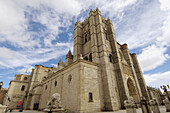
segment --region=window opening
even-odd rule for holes
[[[90,53],[89,57],[89,61],[92,62],[92,54]]]
[[[93,94],[91,93],[89,93],[89,102],[93,102]]]
[[[25,86],[24,84],[21,88],[21,91],[24,91],[25,87]]]
[[[85,36],[85,44],[87,41],[87,33]]]
[[[57,86],[57,81],[55,81],[55,86]]]
[[[105,31],[106,39],[107,40],[108,40],[107,33]]]
[[[109,54],[109,60],[112,64],[113,60],[112,62],[112,56],[113,55]]]
[[[84,59],[88,61],[88,57],[86,56]]]
[[[27,80],[27,77],[24,77],[24,80]]]

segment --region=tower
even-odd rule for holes
[[[125,99],[126,101],[129,96],[133,96],[136,102],[140,102],[140,97],[143,96],[148,99],[148,96],[145,82],[138,63],[136,58],[132,55],[129,52],[127,44],[120,45],[116,40],[113,25],[110,19],[108,18],[107,20],[102,16],[100,11],[99,11],[97,7],[95,11],[91,9],[88,17],[82,23],[78,21],[75,23],[74,34],[74,47],[73,62],[79,59],[81,53],[84,59],[98,64],[98,77],[102,79],[100,89],[102,89],[101,94],[103,105],[103,109],[106,110],[117,110],[121,108],[124,108],[124,101]],[[121,104],[116,104],[119,103]]]

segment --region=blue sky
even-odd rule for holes
[[[14,79],[14,75],[24,73],[27,69],[29,74],[34,66],[39,64],[50,67],[54,65],[56,66],[60,58],[65,62],[65,55],[69,49],[73,50],[74,24],[77,20],[83,21],[88,15],[91,8],[94,10],[98,7],[104,17],[111,19],[115,30],[116,39],[120,44],[127,43],[131,53],[136,53],[144,75],[147,85],[159,88],[160,85],[166,84],[170,84],[170,14],[170,0],[98,0],[62,0],[58,1],[52,0],[7,0],[1,0],[0,3],[0,74],[0,81],[4,81],[4,87],[8,88],[9,81]]]

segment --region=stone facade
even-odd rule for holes
[[[145,97],[148,101],[149,99],[148,93],[145,81],[143,77],[141,69],[137,59],[136,54],[130,54],[128,48],[127,44],[120,45],[116,40],[113,25],[110,19],[106,19],[102,16],[100,11],[97,9],[94,11],[91,10],[88,17],[82,23],[78,21],[75,23],[74,34],[74,50],[72,55],[70,49],[66,56],[66,60],[64,64],[60,58],[57,68],[51,67],[45,67],[40,65],[36,65],[31,74],[26,97],[24,105],[24,109],[37,109],[42,110],[46,108],[47,103],[50,99],[51,96],[55,93],[59,93],[61,97],[61,104],[68,109],[68,112],[81,113],[103,111],[115,111],[124,108],[124,101],[131,96],[136,103],[140,102],[140,97]]]
[[[32,70],[32,74],[31,72],[30,78],[31,78],[29,82],[29,87],[27,91],[28,92],[27,96],[26,101],[24,104],[24,108],[27,109],[36,109],[37,106],[38,108],[40,99],[42,92],[42,86],[43,88],[42,82],[43,78],[47,75],[52,68],[47,67],[40,65],[36,65],[34,70],[33,68]]]
[[[30,76],[25,74],[17,74],[16,76],[15,74],[15,79],[10,82],[9,85],[10,85],[8,90],[7,95],[5,99],[5,105],[8,105],[9,109],[13,109],[17,108],[17,105],[18,101],[21,101],[23,104],[25,99],[26,98],[28,86],[29,85],[29,81],[30,77],[29,79]]]
[[[156,99],[156,100],[159,106],[160,105],[163,103],[163,99],[160,97],[163,95],[162,92],[158,89],[151,87],[147,87],[150,99]]]
[[[3,87],[3,82],[0,82],[0,104],[4,104],[4,99],[8,90],[4,88]]]

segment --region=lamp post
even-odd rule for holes
[[[168,90],[170,87],[169,85],[165,86],[167,85],[160,86],[160,88],[165,92],[168,99],[170,102],[169,93],[168,95]]]

